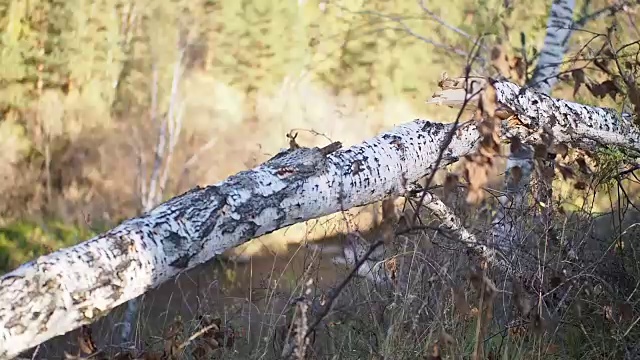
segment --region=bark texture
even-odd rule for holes
[[[553,87],[558,81],[559,70],[567,50],[569,40],[573,30],[573,16],[575,5],[575,0],[554,0],[552,4],[547,22],[546,33],[540,56],[532,77],[528,85],[540,92],[550,94]]]
[[[53,337],[93,322],[115,307],[156,287],[179,273],[211,259],[226,250],[251,239],[289,225],[381,200],[391,195],[403,195],[415,181],[432,171],[441,147],[452,130],[456,132],[443,157],[441,167],[451,163],[474,150],[479,139],[477,127],[470,122],[454,129],[452,124],[416,120],[344,150],[308,148],[283,151],[257,168],[239,173],[216,185],[195,188],[160,205],[139,217],[128,220],[111,230],[80,244],[37,258],[0,278],[0,358],[10,358]],[[640,150],[640,133],[629,120],[621,117],[613,109],[600,109],[556,99],[509,83],[494,83],[500,104],[520,117],[523,126],[505,128],[533,138],[545,127],[557,140],[577,146],[601,143]]]

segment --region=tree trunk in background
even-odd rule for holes
[[[552,153],[551,144],[552,139],[545,137],[539,145],[545,146],[544,158],[535,158],[535,144],[524,142],[515,148],[513,146],[507,158],[505,173],[505,194],[499,198],[501,204],[493,221],[492,235],[497,246],[505,249],[513,247],[515,242],[524,240],[526,231],[523,227],[523,222],[518,220],[521,214],[527,213],[529,191],[533,191],[536,224],[542,225],[545,231],[552,231],[552,182],[555,169],[555,154]],[[575,0],[555,0],[552,4],[547,23],[547,29],[539,59],[534,70],[533,75],[526,86],[548,95],[558,80],[558,76],[573,28],[573,16],[575,5]],[[541,209],[539,215],[537,209]]]

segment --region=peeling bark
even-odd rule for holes
[[[592,149],[600,145],[617,146],[636,151],[640,150],[640,130],[634,125],[629,116],[623,116],[614,109],[588,106],[566,100],[556,99],[544,94],[506,82],[496,83],[498,101],[514,113],[522,123],[528,134],[525,140],[539,140],[545,130],[550,133],[556,142],[570,144],[576,147],[584,147]],[[507,129],[512,134],[514,129]]]
[[[496,94],[501,118],[506,119],[511,115],[515,115],[519,123],[510,123],[503,120],[503,129],[502,136],[506,139],[514,135],[520,135],[525,141],[540,142],[540,138],[545,132],[553,136],[556,142],[569,144],[574,147],[593,149],[600,145],[617,146],[630,150],[640,151],[640,130],[633,124],[631,116],[620,113],[613,108],[593,107],[566,100],[553,98],[530,88],[522,87],[506,81],[494,81],[479,77],[473,77],[474,89],[479,88],[481,84],[491,81],[496,89]],[[427,103],[437,104],[441,102],[451,107],[462,107],[465,95],[470,109],[477,107],[479,93],[470,94],[463,88],[464,78],[457,78],[450,81],[458,84],[455,88],[449,88],[435,93]],[[463,124],[461,128],[464,133],[468,131]]]

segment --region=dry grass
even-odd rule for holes
[[[395,282],[376,285],[364,279],[354,278],[339,292],[340,283],[351,273],[349,268],[336,268],[324,254],[296,243],[279,255],[256,255],[245,263],[214,261],[191,271],[145,296],[136,331],[136,350],[118,349],[111,340],[123,309],[119,309],[92,326],[94,345],[87,346],[87,330],[77,331],[44,345],[39,353],[49,358],[63,352],[84,351],[83,356],[93,358],[200,359],[277,359],[288,353],[294,358],[303,352],[308,359],[570,359],[633,359],[639,355],[640,270],[635,253],[639,213],[628,209],[623,224],[617,221],[624,209],[607,214],[596,214],[584,209],[574,212],[558,212],[556,220],[562,239],[530,238],[517,252],[510,275],[470,260],[463,247],[443,234],[429,230],[395,237],[384,249],[385,271],[396,272]],[[574,243],[579,249],[579,261],[571,261],[563,250],[563,243]],[[468,226],[480,235],[487,227],[486,221],[476,216]],[[451,205],[464,203],[465,192],[459,191],[448,200]],[[380,228],[363,235],[372,241],[380,236]],[[421,218],[426,225],[436,225],[426,212]],[[323,310],[332,298],[335,302],[324,317]],[[326,241],[340,243],[341,237],[334,237]],[[457,207],[462,215],[472,210]],[[532,223],[526,229],[540,231]]]

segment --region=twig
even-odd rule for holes
[[[177,349],[180,350],[184,349],[187,346],[193,341],[197,338],[203,335],[208,331],[214,328],[215,327],[219,327],[215,324],[210,324],[197,332],[193,334],[186,340],[181,344],[179,345]]]
[[[362,258],[357,261],[353,269],[348,275],[338,286],[334,291],[332,295],[328,300],[326,305],[318,315],[315,321],[310,325],[305,334],[305,340],[311,334],[320,323],[327,315],[331,309],[334,302],[342,291],[355,275],[360,267],[367,261],[369,257],[379,246],[383,245],[384,241],[378,241],[370,246],[369,250],[364,254]]]
[[[596,20],[607,13],[612,15],[628,6],[637,5],[640,1],[623,1],[625,2],[620,2],[610,6],[602,8],[593,12],[593,13],[583,15],[580,19],[574,23],[579,27],[584,27],[588,21]]]

